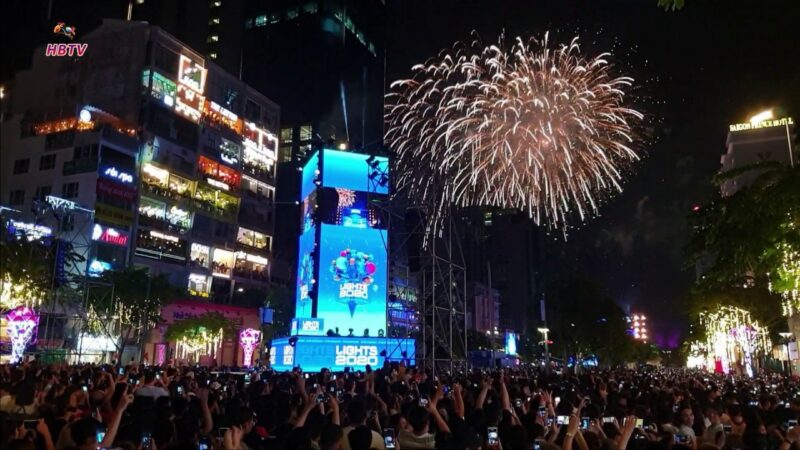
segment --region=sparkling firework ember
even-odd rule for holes
[[[640,122],[644,115],[625,105],[625,89],[632,85],[632,78],[612,76],[606,53],[590,58],[580,55],[577,36],[567,45],[550,49],[547,33],[543,41],[531,40],[526,43],[519,37],[507,52],[502,36],[497,45],[483,46],[478,40],[469,45],[456,44],[454,54],[444,53],[423,65],[413,66],[414,78],[394,82],[387,97],[386,118],[388,125],[386,140],[396,153],[400,187],[406,189],[412,201],[419,205],[433,205],[428,228],[436,229],[449,207],[490,206],[524,210],[539,224],[565,229],[571,212],[576,210],[582,220],[597,213],[599,200],[621,189],[622,169],[636,161],[634,122]]]

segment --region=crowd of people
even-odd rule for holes
[[[476,370],[444,376],[389,362],[376,370],[308,373],[298,370],[280,373],[265,369],[216,371],[199,367],[40,366],[34,363],[21,366],[0,366],[0,450],[307,450],[431,449],[584,450],[800,450],[800,400],[796,384],[791,378],[767,375],[754,379],[739,379],[683,370],[596,370],[584,373],[528,371],[510,369]]]

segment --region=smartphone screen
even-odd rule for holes
[[[198,445],[198,450],[210,450],[211,446],[208,437],[204,437],[199,440]]]
[[[604,423],[602,424],[613,423],[614,421],[614,417],[603,417],[602,422]]]
[[[580,425],[581,429],[588,429],[590,424],[590,418],[588,417],[581,417],[581,420]]]
[[[104,429],[96,431],[96,437],[98,445],[100,445],[102,442],[106,434],[106,431]]]
[[[643,428],[643,419],[637,417],[635,427],[638,428]]]
[[[494,445],[497,443],[498,435],[497,427],[488,427],[487,430],[487,434],[488,444],[490,445]]]
[[[564,415],[560,415],[558,416],[557,417],[557,425],[565,425],[569,423],[569,416]]]
[[[383,430],[384,445],[386,449],[395,449],[396,447],[394,440],[394,428],[387,428]]]
[[[152,442],[150,433],[146,432],[144,432],[143,434],[142,432],[141,443],[141,447],[140,445],[141,450],[150,450],[151,448],[151,444]]]

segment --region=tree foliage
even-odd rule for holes
[[[121,351],[124,344],[134,338],[142,335],[145,331],[159,322],[161,307],[172,298],[179,296],[183,293],[171,285],[165,275],[161,274],[151,276],[147,269],[130,267],[124,269],[104,272],[100,279],[99,286],[89,286],[87,296],[90,319],[89,331],[102,333],[114,340],[118,350]]]
[[[685,0],[658,0],[658,6],[663,8],[668,11],[675,11],[679,9],[683,8],[684,4],[685,4]]]
[[[220,329],[226,335],[233,332],[234,328],[230,321],[221,314],[215,312],[204,314],[200,316],[192,317],[176,321],[168,326],[164,336],[167,341],[181,341],[179,340],[193,341],[200,340],[204,334],[208,335],[217,333]]]
[[[778,292],[784,292],[797,284],[797,271],[786,270],[785,265],[788,255],[800,251],[800,167],[793,168],[776,163],[761,163],[721,174],[715,181],[724,182],[748,172],[757,171],[758,175],[752,184],[739,190],[732,196],[721,198],[702,208],[690,218],[693,232],[686,249],[688,261],[692,264],[699,260],[708,263],[703,277],[697,285],[703,291],[725,291],[734,286],[757,287],[764,290],[769,284]]]

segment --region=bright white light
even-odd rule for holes
[[[762,122],[766,120],[774,119],[773,111],[770,109],[761,112],[753,116],[749,120],[749,122],[754,125]]]
[[[82,109],[79,114],[79,120],[82,122],[86,123],[91,122],[92,116],[90,111],[86,109]]]

